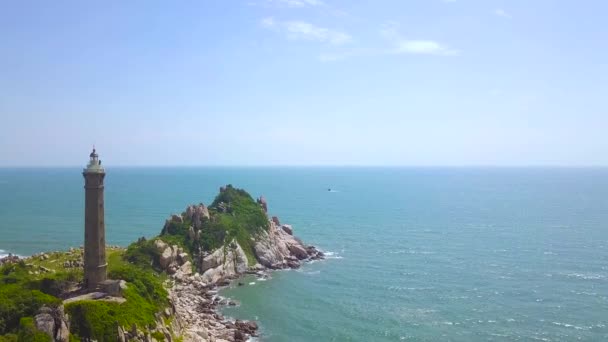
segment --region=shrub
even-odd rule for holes
[[[51,337],[44,333],[36,329],[34,325],[33,318],[31,317],[24,317],[20,319],[18,338],[17,339],[18,341],[39,342],[52,342]]]
[[[20,284],[0,285],[0,334],[4,334],[14,332],[19,324],[20,318],[34,315],[41,306],[46,305],[56,307],[62,302],[57,298],[43,293],[38,290],[32,290],[25,288]]]
[[[115,279],[122,279],[128,282],[127,287],[123,292],[126,302],[122,303],[102,301],[80,301],[67,304],[65,308],[72,318],[71,325],[71,332],[81,337],[95,339],[101,342],[113,341],[117,340],[117,332],[118,326],[129,327],[136,325],[141,329],[155,325],[155,313],[160,311],[168,304],[167,293],[162,284],[163,278],[150,268],[144,269],[136,265],[121,262],[110,264],[109,277]]]

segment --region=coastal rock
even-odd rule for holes
[[[264,211],[265,212],[267,213],[268,211],[267,202],[264,196],[261,196],[257,199],[257,203],[261,205]]]
[[[288,234],[291,235],[293,235],[293,230],[291,225],[285,224],[280,227]]]
[[[171,222],[178,223],[180,224],[183,223],[183,219],[182,216],[174,214],[171,217]]]
[[[210,218],[209,209],[203,204],[201,203],[197,205],[189,205],[184,213],[184,219],[188,220],[193,223],[193,227],[195,230],[201,228],[202,220]]]
[[[155,246],[159,252],[163,252],[168,246],[165,242],[159,239],[156,239],[154,242]]]
[[[188,254],[183,252],[177,255],[177,258],[181,265],[188,261]]]
[[[171,247],[167,246],[162,252],[159,259],[159,263],[162,269],[167,269],[170,264],[175,261],[175,256],[176,254]]]
[[[275,221],[279,220],[272,220],[270,224],[268,231],[260,233],[254,246],[254,251],[258,260],[263,266],[271,268],[295,267],[296,263],[287,263],[289,257],[294,257],[298,260],[303,260],[309,258],[311,254],[308,251],[306,246],[292,235],[293,231],[289,225],[287,230],[291,230],[291,234],[283,228],[285,225],[280,228]]]
[[[186,276],[188,276],[192,274],[192,265],[190,261],[187,261],[176,271],[175,276],[177,278],[182,279]]]
[[[201,264],[200,270],[202,273],[201,277],[203,281],[210,283],[217,283],[221,278],[230,277],[245,273],[248,269],[247,264],[248,264],[246,255],[241,247],[234,239],[233,241],[226,246],[218,249],[213,253],[203,258]]]

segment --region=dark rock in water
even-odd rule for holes
[[[239,342],[243,342],[247,340],[247,336],[242,332],[239,330],[235,330],[234,333],[234,341]]]
[[[217,282],[218,287],[219,286],[228,286],[230,283],[230,281],[226,279],[223,279]]]
[[[245,283],[239,282],[238,281],[238,286],[243,286],[244,284]]]
[[[281,227],[287,234],[292,235],[293,235],[293,230],[291,225],[284,224],[284,225],[281,226]]]
[[[235,325],[237,329],[245,333],[250,335],[254,335],[258,329],[258,324],[253,321],[246,321],[236,320]]]

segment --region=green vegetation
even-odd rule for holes
[[[255,264],[255,258],[252,237],[269,227],[267,216],[259,204],[244,190],[236,188],[231,185],[227,185],[224,190],[218,194],[209,208],[210,218],[202,220],[200,240],[193,241],[187,232],[192,223],[188,221],[181,223],[171,221],[161,235],[162,240],[170,244],[176,244],[182,247],[192,255],[198,252],[199,248],[204,251],[212,251],[225,245],[235,238],[243,249],[250,265]],[[158,257],[152,253],[148,253],[148,259]],[[148,248],[142,245],[141,249]]]
[[[61,301],[49,293],[56,286],[61,282],[60,278],[61,274],[55,274],[41,280],[34,277],[29,274],[31,266],[27,266],[23,261],[18,263],[4,266],[0,268],[0,334],[16,333],[19,326],[20,319],[24,317],[32,317],[42,305],[46,305],[50,307],[55,307],[59,305]]]
[[[51,337],[44,333],[36,329],[34,325],[33,318],[29,317],[24,317],[20,319],[18,341],[45,342],[52,342]]]
[[[135,324],[140,330],[149,331],[155,327],[156,321],[155,314],[165,309],[168,304],[167,292],[163,285],[167,275],[161,272],[158,264],[160,253],[154,244],[154,239],[140,239],[125,249],[107,249],[109,278],[126,280],[128,286],[123,292],[125,302],[97,300],[84,300],[65,304],[65,311],[71,316],[70,340],[93,339],[100,341],[116,341],[118,326],[129,329]],[[57,252],[0,267],[0,342],[27,341],[50,341],[50,337],[35,329],[33,317],[42,306],[57,307],[63,302],[58,298],[77,285],[84,275],[81,268],[64,268],[65,261],[79,260],[81,253],[80,249],[69,252]],[[166,243],[180,246],[193,257],[201,251],[211,251],[226,245],[236,239],[246,254],[250,264],[254,264],[255,260],[252,237],[269,227],[267,216],[259,204],[245,191],[228,185],[215,199],[209,208],[210,218],[204,218],[201,223],[200,239],[191,239],[188,231],[192,223],[187,221],[182,223],[172,222],[166,226],[160,236]],[[152,333],[155,339],[162,341],[166,338],[158,333]]]
[[[80,301],[67,304],[64,309],[71,315],[71,333],[84,338],[90,338],[102,341],[115,341],[117,332],[118,326],[129,327],[135,325],[142,329],[152,328],[156,325],[154,314],[161,311],[168,305],[167,292],[162,284],[165,277],[150,269],[149,262],[144,268],[139,264],[132,264],[127,261],[129,254],[113,253],[108,256],[109,264],[108,276],[113,279],[121,279],[127,281],[128,287],[122,292],[126,302],[122,303],[103,301]]]
[[[163,333],[156,331],[152,333],[151,332],[151,336],[158,341],[165,341],[165,337]]]
[[[18,340],[18,335],[14,334],[7,334],[5,335],[0,335],[0,342],[17,342]]]

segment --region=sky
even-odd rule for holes
[[[253,166],[276,165],[466,166],[608,166],[608,21],[608,1],[490,0],[264,0],[150,1],[0,1],[0,166],[84,166],[94,144],[106,166]]]

